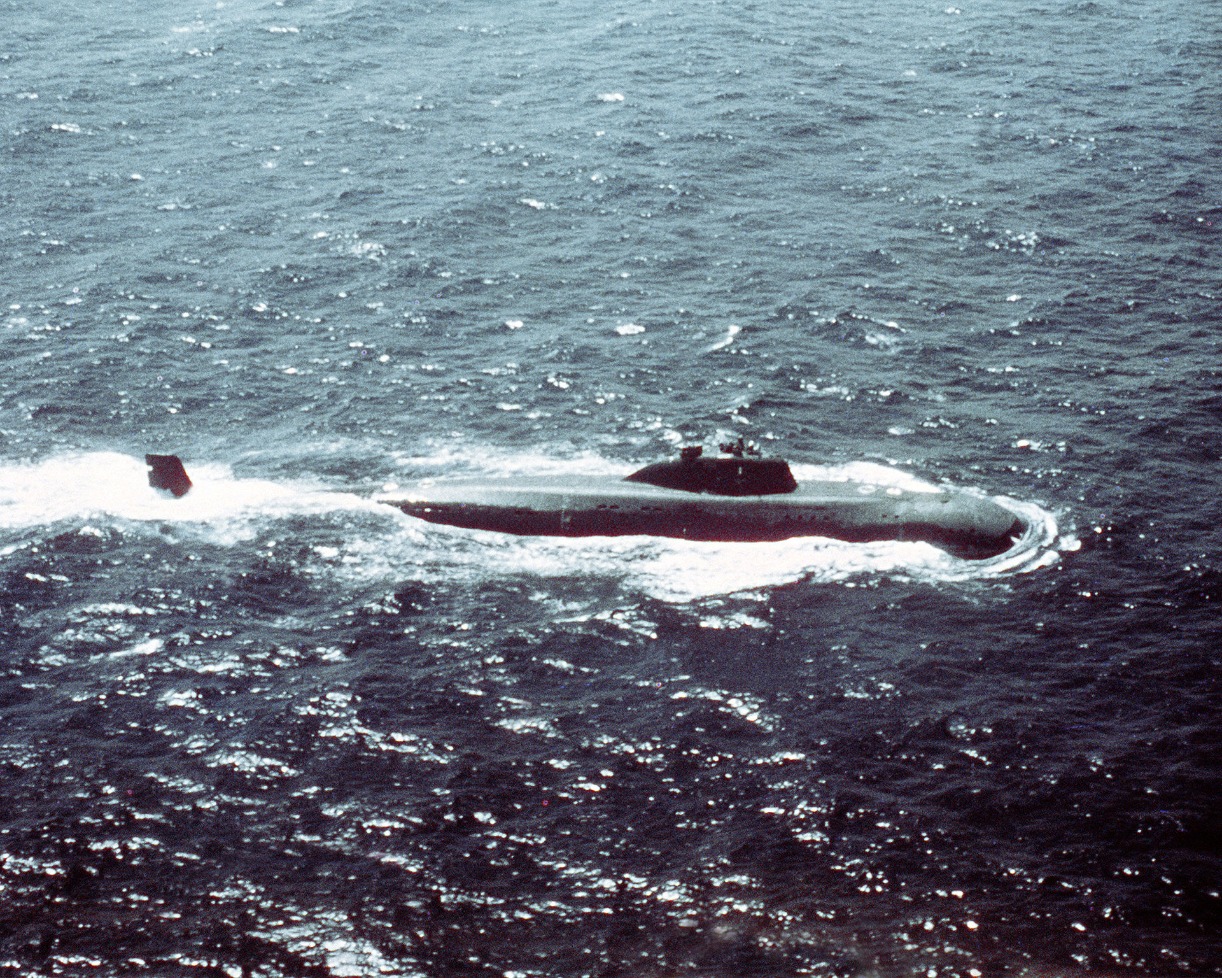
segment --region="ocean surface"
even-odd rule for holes
[[[226,0],[60,5],[0,0],[0,975],[31,976],[862,976],[1222,975],[1219,480],[1222,470],[1222,47],[1216,5],[1175,0],[856,2],[403,2]],[[1002,558],[963,562],[922,543],[850,544],[815,538],[768,544],[518,538],[421,524],[374,499],[417,478],[478,474],[614,473],[741,435],[811,476],[948,486],[1001,498],[1030,528]],[[175,501],[146,486],[144,452],[181,454],[197,489]]]

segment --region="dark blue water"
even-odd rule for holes
[[[1029,976],[1222,974],[1219,809],[1219,562],[1222,48],[1209,4],[1113,2],[927,5],[659,3],[577,4],[153,3],[56,10],[6,1],[0,9],[0,344],[0,971],[17,975]],[[543,471],[609,473],[741,434],[813,475],[944,483],[1005,498],[1033,527],[1008,556],[960,562],[925,545],[514,539],[421,524],[371,500],[381,490],[425,476]],[[144,483],[145,451],[182,454],[197,484],[185,500],[162,499]]]

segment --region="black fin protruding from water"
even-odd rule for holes
[[[149,485],[154,488],[167,490],[176,497],[184,496],[191,488],[192,484],[179,457],[174,455],[146,454],[145,461],[149,468]]]

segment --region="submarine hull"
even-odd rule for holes
[[[379,500],[421,520],[459,527],[512,534],[569,537],[646,535],[705,541],[740,542],[778,541],[799,537],[828,537],[849,542],[896,541],[927,542],[963,559],[982,559],[1006,553],[1026,528],[1013,512],[988,499],[964,493],[937,491],[921,492],[854,482],[806,482],[788,494],[721,496],[616,480],[515,479],[511,480],[440,480],[421,483]]]

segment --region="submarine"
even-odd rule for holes
[[[985,497],[948,490],[917,491],[856,481],[819,480],[799,484],[784,459],[755,457],[741,442],[722,446],[722,457],[704,458],[702,446],[682,448],[679,459],[653,463],[623,478],[568,477],[470,478],[427,480],[377,499],[414,517],[434,523],[513,534],[579,537],[645,535],[701,541],[763,542],[805,537],[827,537],[848,542],[923,541],[963,559],[986,559],[1007,552],[1027,528],[1015,513]]]
[[[429,479],[374,498],[412,517],[437,524],[517,535],[583,537],[645,535],[698,541],[765,542],[804,537],[826,537],[848,542],[923,541],[962,559],[986,559],[1006,553],[1027,529],[1019,515],[986,497],[948,489],[913,490],[861,481],[814,480],[799,484],[785,459],[764,457],[741,441],[721,446],[721,457],[705,457],[701,445],[682,448],[679,458],[650,464],[624,478],[571,476]],[[191,481],[177,455],[147,455],[150,485],[180,497],[191,489]]]

